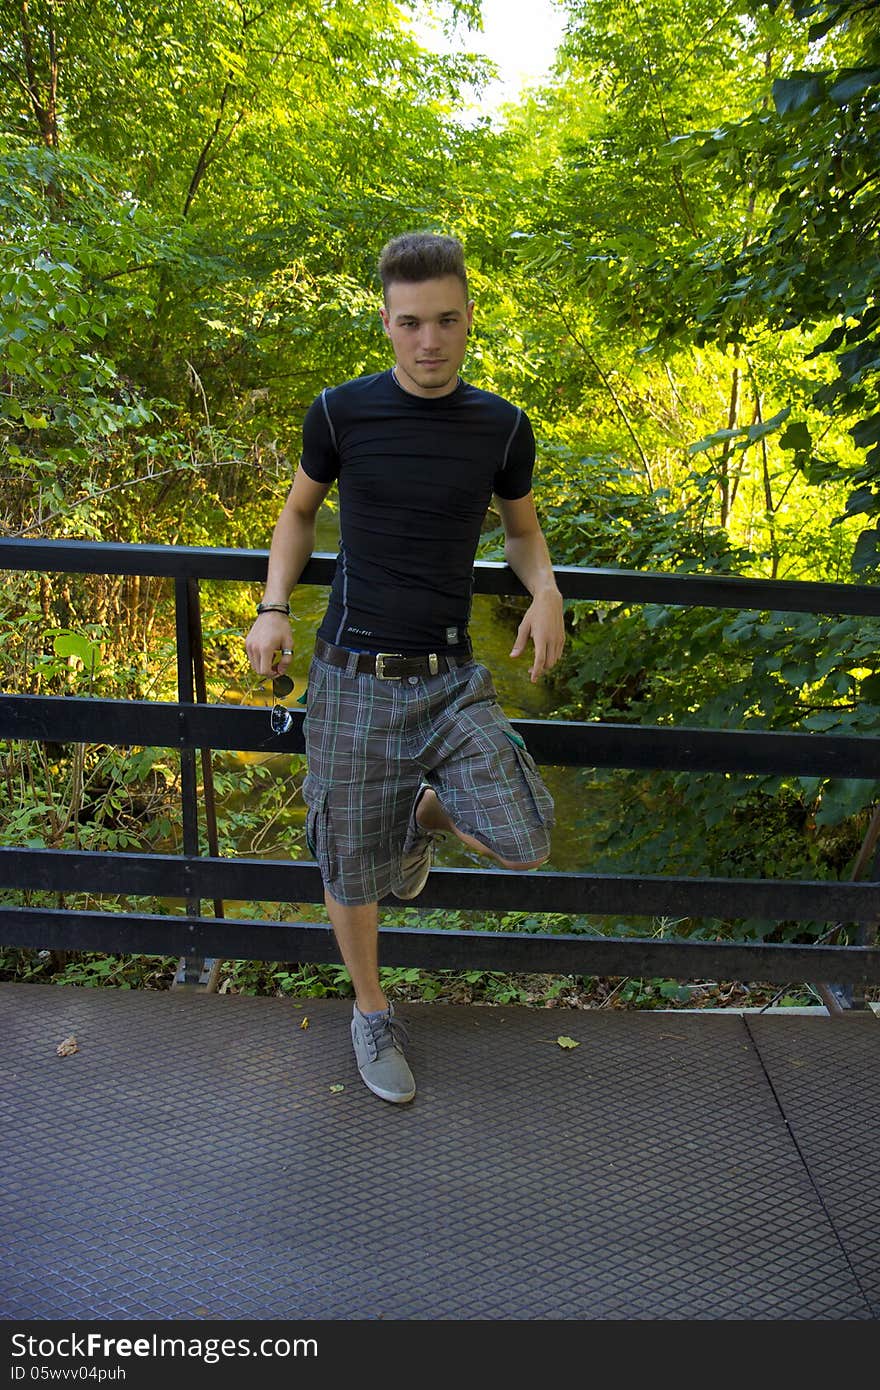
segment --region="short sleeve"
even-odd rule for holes
[[[517,418],[507,439],[504,458],[494,477],[493,490],[500,497],[510,500],[516,500],[530,493],[535,459],[535,440],[530,422],[524,411],[517,409]]]
[[[310,405],[303,423],[301,465],[306,474],[314,481],[323,484],[329,484],[335,481],[339,472],[339,460],[336,437],[327,402],[326,389]]]

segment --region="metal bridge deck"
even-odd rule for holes
[[[371,1097],[357,1077],[348,1036],[349,1005],[344,1002],[0,984],[0,1187],[0,1316],[7,1319],[584,1319],[880,1319],[880,1196],[874,1167],[880,1144],[880,1021],[871,1012],[832,1018],[406,1005],[398,1008],[411,1030],[410,1054],[420,1090],[413,1105],[398,1108]],[[79,1051],[58,1057],[56,1046],[73,1033]],[[554,1041],[562,1033],[580,1044],[565,1051]]]

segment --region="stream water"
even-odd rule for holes
[[[492,672],[500,703],[509,718],[539,719],[548,716],[553,702],[546,685],[529,681],[530,652],[512,661],[509,655],[516,631],[499,612],[497,602],[491,595],[474,595],[470,629],[475,654]],[[583,826],[578,823],[582,808],[583,784],[575,767],[545,767],[541,769],[556,804],[556,820],[551,857],[544,869],[569,871],[588,868]],[[285,702],[296,708],[295,700],[303,693],[315,634],[326,607],[328,591],[324,586],[304,585],[294,590],[291,601],[294,654],[289,672],[296,686]],[[228,771],[238,763],[263,762],[274,778],[289,779],[289,756],[242,753],[215,754],[215,760]],[[451,836],[437,846],[436,864],[447,867],[473,867],[477,857],[467,853]],[[338,546],[338,526],[336,518],[325,506],[319,514],[315,550],[336,553]],[[241,806],[258,805],[261,794],[259,786],[245,795],[232,798]],[[291,809],[290,822],[296,826],[304,819],[305,809],[298,795]],[[236,698],[235,690],[228,692],[225,698]],[[247,702],[255,703],[254,695],[250,695]]]

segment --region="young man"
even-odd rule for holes
[[[461,245],[452,237],[414,232],[387,243],[378,262],[385,300],[380,315],[396,359],[391,369],[323,390],[304,417],[302,459],[272,537],[265,594],[245,644],[252,667],[262,676],[283,674],[293,652],[287,600],[313,549],[316,513],[334,481],[340,489],[341,546],[332,588],[309,673],[305,723],[307,839],[321,869],[328,914],[355,991],[352,1038],[359,1071],[371,1092],[398,1104],[413,1099],[416,1086],[403,1050],[405,1035],[380,986],[378,968],[378,902],[390,892],[405,900],[417,896],[428,878],[436,833],[447,832],[507,869],[533,869],[547,859],[553,816],[552,800],[532,760],[502,712],[488,670],[473,660],[468,633],[474,559],[481,528],[493,493],[503,522],[506,560],[532,596],[510,656],[520,656],[532,642],[531,681],[552,668],[564,647],[563,606],[531,495],[535,440],[524,412],[497,395],[477,389],[459,378],[473,315]]]

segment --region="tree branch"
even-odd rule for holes
[[[218,467],[231,466],[239,463],[240,459],[212,460],[206,462],[180,465],[136,478],[129,478],[84,496],[64,507],[40,517],[19,530],[8,533],[11,538],[22,537],[61,516],[67,515],[81,505],[90,504],[112,492],[153,482],[163,477]]]
[[[49,36],[50,60],[50,77],[48,106],[42,101],[29,23],[29,0],[21,0],[21,43],[27,77],[26,87],[43,141],[49,148],[57,148],[58,143],[55,104],[55,95],[57,83],[57,59],[55,53],[55,36],[54,27],[50,27]]]
[[[671,141],[672,137],[666,120],[664,107],[648,52],[643,28],[637,6],[633,6],[633,14],[641,35],[644,47],[644,55],[649,81],[654,94],[661,123],[667,142]],[[699,233],[692,214],[680,170],[674,161],[670,167],[677,194],[688,225],[693,235],[699,238]]]
[[[221,128],[226,103],[233,86],[232,82],[227,79],[221,95],[219,110],[213,128],[201,150],[189,186],[182,213],[183,217],[187,217],[196,193],[208,166],[211,148],[218,135]],[[241,120],[240,114],[233,127]]]
[[[636,434],[625,409],[611,382],[587,346],[572,327],[557,299],[554,295],[556,310],[572,339],[580,348],[601,380],[612,400],[636,448],[644,470],[650,493],[655,490],[649,461]]]

